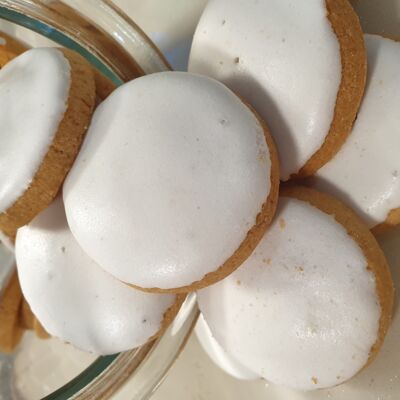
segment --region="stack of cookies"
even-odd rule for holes
[[[207,5],[194,36],[188,73],[168,72],[139,77],[115,90],[78,55],[66,49],[40,48],[29,50],[15,58],[8,47],[2,49],[0,77],[0,185],[0,230],[15,246],[18,277],[13,275],[2,297],[0,316],[8,321],[4,329],[4,351],[14,348],[24,329],[35,329],[38,334],[47,333],[95,354],[111,354],[137,347],[161,335],[175,316],[187,293],[196,290],[203,320],[199,330],[202,342],[220,350],[231,373],[242,378],[262,378],[277,384],[303,390],[331,387],[347,381],[372,362],[380,350],[391,321],[394,292],[389,266],[373,234],[400,223],[400,164],[395,150],[400,122],[394,106],[400,98],[400,79],[395,71],[400,57],[400,44],[388,39],[363,34],[356,15],[347,0],[257,0],[214,0]]]

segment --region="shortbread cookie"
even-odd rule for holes
[[[311,180],[315,187],[328,192],[341,199],[359,213],[371,228],[379,229],[386,225],[397,225],[400,221],[400,159],[399,155],[400,143],[400,76],[399,72],[400,58],[400,43],[374,35],[365,35],[368,54],[368,84],[364,99],[352,132],[346,142],[333,159],[317,172],[316,177]]]
[[[219,344],[213,336],[201,313],[195,327],[195,332],[198,339],[204,350],[215,364],[228,374],[237,379],[244,380],[255,380],[260,378],[260,376],[241,365],[226,352]]]
[[[307,176],[312,174],[328,161],[339,149],[350,132],[364,91],[366,72],[366,58],[362,33],[358,19],[347,0],[261,0],[257,1],[239,0],[215,0],[208,3],[196,30],[190,56],[189,71],[203,74],[218,79],[250,102],[269,125],[277,146],[281,162],[281,180],[287,180],[292,176]]]
[[[96,110],[89,132],[78,158],[65,183],[63,191],[68,222],[75,237],[87,254],[113,276],[140,289],[157,292],[185,292],[204,287],[224,278],[236,268],[250,255],[265,231],[275,211],[279,181],[278,162],[275,148],[266,126],[241,100],[222,84],[209,78],[187,73],[167,72],[141,77],[117,89]]]
[[[19,324],[19,310],[22,299],[22,295],[17,275],[15,271],[4,291],[0,291],[0,352],[12,352],[20,341],[23,331]]]
[[[58,198],[44,211],[29,224],[18,231],[16,243],[16,257],[21,286],[25,297],[38,321],[34,321],[35,332],[40,335],[40,322],[48,333],[74,345],[78,348],[98,354],[111,354],[135,348],[158,336],[174,318],[182,301],[182,296],[163,294],[148,294],[131,288],[105,272],[83,252],[69,230],[65,216],[62,200]]]
[[[75,158],[90,120],[95,100],[95,88],[93,74],[90,66],[82,57],[69,50],[50,48],[38,48],[27,51],[10,62],[0,70],[0,123],[2,127],[0,134],[0,228],[6,234],[27,223],[54,199]]]
[[[349,209],[333,198],[313,190],[300,187],[293,187],[282,190],[275,220],[250,258],[236,271],[222,282],[198,292],[198,299],[201,310],[214,336],[225,350],[247,368],[273,383],[303,390],[331,387],[349,379],[371,362],[381,347],[390,323],[393,300],[393,285],[385,257],[367,226]]]

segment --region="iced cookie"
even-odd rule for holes
[[[261,0],[257,1],[239,0],[215,0],[208,3],[196,30],[190,56],[189,71],[203,74],[219,80],[249,101],[268,123],[277,146],[281,162],[281,180],[287,180],[292,176],[307,176],[312,174],[328,161],[339,149],[349,134],[357,113],[364,89],[366,72],[366,59],[362,32],[356,15],[347,0]]]
[[[203,316],[202,317],[201,313],[196,324],[195,329],[196,336],[204,350],[215,364],[228,374],[237,379],[244,380],[255,380],[261,377],[241,365],[228,354],[219,344],[213,336]]]
[[[282,190],[275,220],[250,258],[236,271],[223,281],[198,292],[198,299],[201,310],[213,334],[223,348],[243,365],[272,383],[302,390],[310,390],[334,386],[351,378],[372,361],[382,344],[390,323],[393,300],[393,285],[385,257],[367,226],[349,209],[341,203],[327,195],[301,187],[292,187]]]
[[[34,323],[35,332],[40,334],[38,322],[42,324],[46,332],[74,345],[78,348],[98,354],[111,354],[135,348],[159,335],[174,317],[180,305],[182,297],[168,294],[148,294],[131,288],[105,272],[91,259],[81,249],[68,228],[62,201],[58,198],[28,225],[18,230],[16,245],[16,257],[19,276],[23,293],[37,319]]]
[[[75,158],[90,120],[95,100],[95,90],[93,74],[90,66],[82,57],[69,50],[50,48],[38,48],[29,50],[8,63],[0,71],[0,145],[0,230],[8,235],[18,227],[27,223],[51,202],[56,195]]]
[[[5,289],[0,292],[0,352],[12,352],[19,342],[23,333],[23,329],[19,325],[19,310],[22,299],[21,289],[18,280],[17,274],[14,272]]]
[[[311,179],[315,186],[336,196],[356,210],[364,219],[370,227],[379,230],[385,225],[394,225],[400,223],[400,159],[399,155],[400,143],[400,113],[398,107],[400,103],[400,76],[399,72],[400,58],[400,43],[374,35],[365,35],[368,57],[368,76],[366,93],[351,135],[338,153],[333,159],[317,172],[316,177]]]
[[[241,100],[222,84],[209,78],[187,73],[167,72],[141,77],[117,89],[97,109],[83,147],[64,185],[63,192],[67,218],[72,232],[85,252],[108,272],[122,281],[145,290],[157,292],[185,292],[207,286],[227,276],[247,258],[260,240],[275,212],[279,181],[278,162],[275,148],[266,126]]]

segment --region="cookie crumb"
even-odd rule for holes
[[[294,268],[301,273],[304,272],[304,268],[302,266],[298,266]]]
[[[236,283],[239,287],[241,285],[241,281],[239,280],[237,280]]]
[[[341,376],[339,375],[335,377],[337,378],[335,379],[340,380],[341,378]]]
[[[234,60],[234,61],[237,65],[240,61],[240,58],[238,57],[237,56]]]
[[[318,379],[316,377],[312,377],[311,379],[314,385],[315,383],[315,386],[318,382]]]
[[[142,319],[142,323],[147,323],[147,319],[143,318],[145,319]]]
[[[281,229],[284,229],[286,227],[286,223],[284,219],[282,218],[280,218],[279,221],[279,225]]]

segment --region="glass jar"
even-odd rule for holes
[[[196,321],[198,313],[194,295],[189,295],[174,321],[162,337],[141,347],[128,352],[95,359],[53,339],[46,341],[40,341],[28,333],[13,356],[0,356],[0,399],[11,399],[26,400],[42,398],[49,400],[80,399],[107,399],[116,393],[129,378],[129,399],[144,399],[149,397],[162,380],[168,370],[184,346]],[[30,46],[54,44],[70,48],[81,54],[98,70],[108,77],[117,85],[144,74],[169,70],[170,66],[167,61],[141,29],[119,9],[108,0],[0,0],[0,29]],[[66,375],[55,376],[64,364],[78,375],[73,377]],[[0,249],[0,259],[4,251]]]

